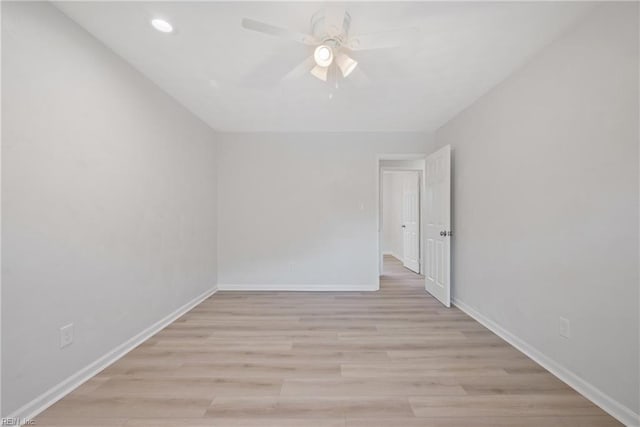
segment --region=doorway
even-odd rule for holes
[[[428,155],[421,154],[411,155],[379,155],[377,160],[378,190],[378,235],[379,277],[384,278],[386,264],[391,268],[397,268],[399,262],[406,271],[421,278],[425,290],[447,307],[451,304],[451,285],[450,280],[451,258],[451,147],[447,145]],[[389,212],[388,204],[393,204],[392,197],[395,197],[395,214],[397,219],[399,204],[401,221],[394,221],[394,214]],[[390,182],[394,182],[396,176],[403,176],[395,186],[395,196]],[[379,286],[384,282],[379,279]]]
[[[424,207],[424,199],[425,155],[421,154],[409,155],[380,155],[377,163],[378,181],[378,239],[379,275],[404,273],[420,278],[424,268],[423,255],[423,231],[422,222]]]

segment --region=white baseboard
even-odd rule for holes
[[[201,294],[120,345],[81,370],[64,380],[44,393],[20,408],[6,418],[24,421],[32,419],[85,382],[125,355],[143,342],[212,295],[218,290],[214,287]]]
[[[374,284],[218,284],[218,290],[223,291],[296,291],[305,292],[328,291],[377,291],[379,288],[379,284]]]
[[[533,360],[595,404],[627,426],[631,427],[640,426],[640,415],[614,399],[568,369],[547,356],[526,342],[517,337],[492,320],[488,318],[470,306],[458,299],[453,298],[453,304],[468,315],[486,327]]]

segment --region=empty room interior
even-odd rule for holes
[[[640,426],[640,135],[639,3],[635,1],[228,2],[215,1],[1,1],[1,254],[0,425],[76,427],[541,427]]]

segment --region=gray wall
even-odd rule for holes
[[[2,365],[3,413],[7,415],[216,284],[216,151],[212,131],[48,3],[2,3],[2,223]],[[64,349],[59,349],[59,327],[71,322],[75,324],[75,343]]]
[[[221,134],[219,149],[219,283],[222,290],[227,284],[237,288],[271,289],[275,288],[303,290],[332,287],[339,289],[376,289],[378,282],[377,188],[378,184],[377,155],[385,153],[425,153],[432,144],[432,135],[424,133],[253,133]]]
[[[589,17],[539,54],[531,62],[436,132],[437,145],[451,144],[454,150],[453,298],[463,302],[632,411],[639,412],[638,215],[638,3],[614,3],[598,7]],[[559,316],[571,319],[571,339],[559,337]]]

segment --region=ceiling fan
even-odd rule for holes
[[[331,5],[315,13],[311,19],[311,30],[309,34],[300,33],[248,18],[242,19],[242,28],[298,42],[314,48],[313,54],[286,75],[285,80],[307,72],[319,79],[326,82],[332,74],[337,75],[337,69],[345,79],[358,67],[358,62],[349,55],[353,51],[379,49],[395,47],[415,41],[418,29],[412,28],[360,35],[351,35],[349,31],[351,22],[351,16],[343,7]]]

